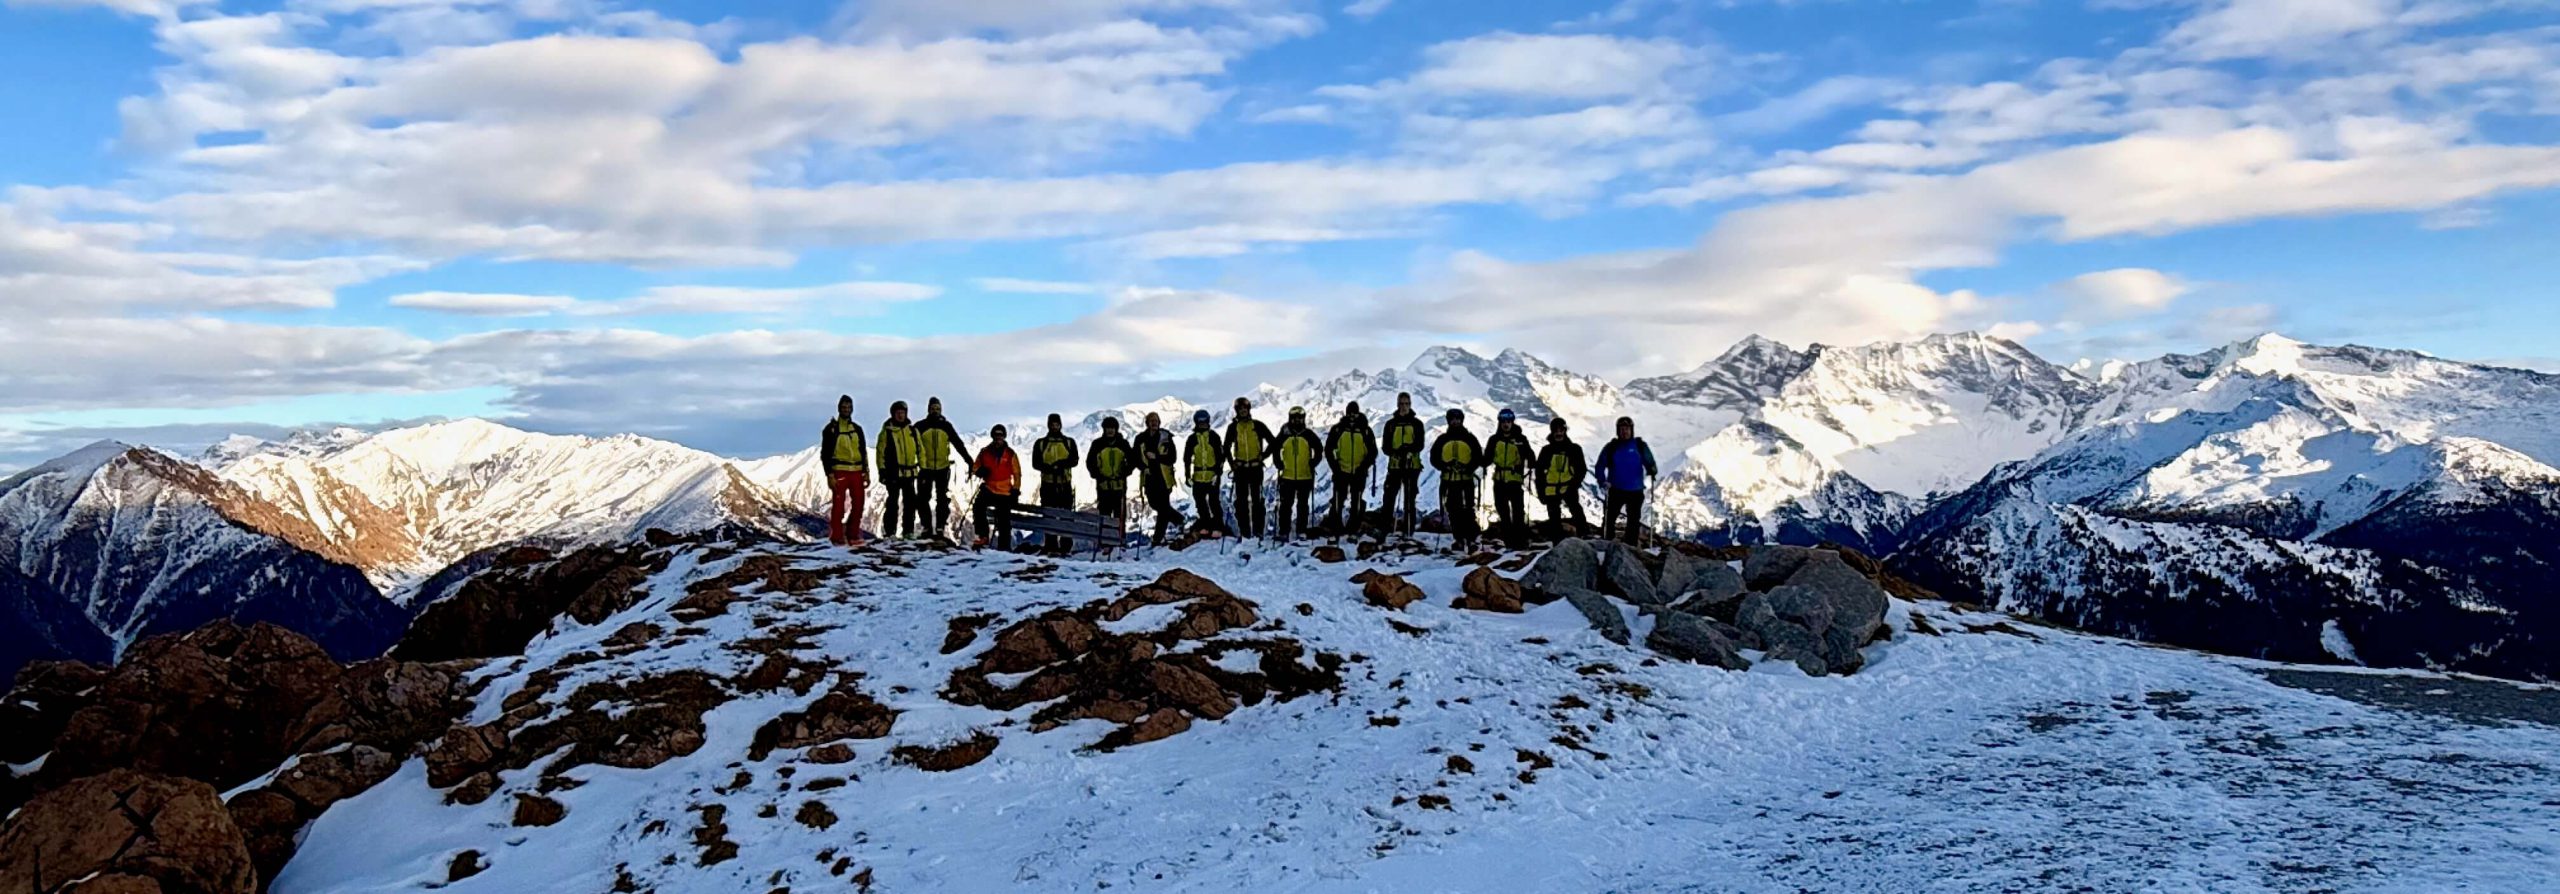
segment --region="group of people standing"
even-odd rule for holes
[[[1190,435],[1179,438],[1151,411],[1134,441],[1122,435],[1119,419],[1106,417],[1091,444],[1081,452],[1056,413],[1046,417],[1047,432],[1029,448],[1041,506],[1073,509],[1076,499],[1072,477],[1079,463],[1096,485],[1095,511],[1125,519],[1133,476],[1155,518],[1154,537],[1160,543],[1186,523],[1172,502],[1175,489],[1187,483],[1198,518],[1189,525],[1195,532],[1286,540],[1315,534],[1311,511],[1320,466],[1332,487],[1323,530],[1354,534],[1368,515],[1367,497],[1384,461],[1382,501],[1387,529],[1410,538],[1420,522],[1418,495],[1424,464],[1440,473],[1439,506],[1459,547],[1472,548],[1484,533],[1477,522],[1478,494],[1489,477],[1495,505],[1496,536],[1516,545],[1529,541],[1526,498],[1533,486],[1551,524],[1587,526],[1579,494],[1594,477],[1604,490],[1602,536],[1634,538],[1640,529],[1645,488],[1659,472],[1649,447],[1623,416],[1595,466],[1570,438],[1565,420],[1550,420],[1544,445],[1532,445],[1512,409],[1501,409],[1493,436],[1481,442],[1454,408],[1436,438],[1413,411],[1411,394],[1398,394],[1394,412],[1375,429],[1356,401],[1321,435],[1309,424],[1304,407],[1293,407],[1277,432],[1253,416],[1252,403],[1240,397],[1224,430],[1215,428],[1209,411],[1194,411]],[[972,513],[976,544],[1011,547],[1010,517],[1022,490],[1022,461],[1008,444],[1006,426],[996,424],[974,458],[933,397],[924,419],[910,422],[905,402],[893,402],[876,444],[879,479],[884,489],[883,537],[939,537],[948,523],[952,458],[968,459],[971,476],[980,482]],[[829,531],[833,543],[859,546],[865,493],[872,479],[864,431],[851,417],[853,401],[846,395],[822,432],[819,454],[831,491]],[[1266,507],[1265,468],[1276,474],[1276,521]],[[1232,503],[1221,496],[1232,485]]]

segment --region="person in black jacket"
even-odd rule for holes
[[[1285,542],[1310,533],[1310,504],[1318,468],[1324,463],[1321,439],[1308,424],[1305,409],[1292,406],[1287,420],[1277,434],[1277,441],[1273,454],[1278,473],[1277,487],[1279,500],[1277,538]]]
[[[1580,497],[1588,469],[1582,449],[1569,439],[1567,421],[1560,418],[1551,421],[1546,445],[1538,453],[1535,472],[1539,497],[1544,506],[1548,525],[1559,530],[1556,536],[1579,536],[1587,523]],[[1572,518],[1572,529],[1564,530],[1563,515],[1568,512]]]
[[[1252,418],[1250,401],[1239,397],[1235,402],[1234,417],[1226,428],[1224,442],[1225,457],[1235,486],[1233,522],[1238,536],[1265,537],[1265,516],[1266,498],[1262,483],[1263,464],[1275,446],[1273,432],[1260,421]]]
[[[928,397],[925,417],[912,425],[918,443],[919,465],[910,511],[914,513],[920,525],[929,519],[931,536],[940,537],[946,533],[950,520],[950,486],[954,456],[964,463],[972,461],[972,455],[966,443],[943,413],[942,403],[938,397]]]
[[[1387,470],[1381,507],[1393,513],[1400,495],[1405,504],[1398,524],[1401,534],[1410,539],[1418,522],[1418,486],[1425,447],[1425,428],[1412,409],[1410,393],[1399,393],[1395,412],[1384,425],[1381,434],[1381,450],[1387,458]]]
[[[1074,494],[1072,474],[1077,465],[1079,455],[1076,441],[1064,434],[1061,415],[1053,413],[1046,418],[1047,433],[1035,442],[1032,449],[1033,466],[1040,476],[1039,505],[1050,508],[1074,509]]]
[[[1365,495],[1378,453],[1375,436],[1357,402],[1347,404],[1344,416],[1328,433],[1325,447],[1326,463],[1332,480],[1332,495],[1327,514],[1327,527],[1338,535],[1348,532],[1356,536],[1358,532],[1344,529],[1346,504],[1352,529],[1360,527],[1365,508]]]
[[[1476,437],[1466,429],[1463,411],[1453,408],[1447,412],[1447,428],[1432,444],[1430,452],[1432,466],[1441,473],[1440,505],[1459,551],[1472,551],[1479,536],[1476,517],[1478,484],[1478,471],[1485,466],[1484,450]]]
[[[1164,543],[1169,532],[1181,528],[1184,520],[1173,504],[1172,495],[1180,476],[1179,469],[1180,457],[1176,438],[1170,431],[1163,428],[1159,414],[1150,411],[1144,418],[1144,428],[1133,444],[1141,486],[1146,500],[1155,517],[1154,542]]]

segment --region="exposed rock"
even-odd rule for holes
[[[961,651],[974,643],[978,634],[988,624],[996,620],[996,616],[987,614],[972,614],[952,618],[947,623],[947,633],[939,653],[947,655]]]
[[[1222,591],[1217,594],[1195,599],[1183,607],[1180,617],[1157,637],[1161,641],[1199,640],[1207,638],[1225,630],[1249,627],[1259,619],[1252,603]]]
[[[811,748],[804,752],[803,759],[809,763],[827,765],[850,763],[855,757],[855,753],[849,745],[841,742],[836,742]]]
[[[465,665],[454,663],[432,664],[377,658],[348,667],[326,694],[294,724],[287,737],[300,752],[319,751],[350,743],[363,743],[404,757],[413,749],[443,732],[468,705],[462,679]]]
[[[1516,614],[1524,611],[1521,585],[1486,567],[1478,567],[1467,575],[1462,584],[1463,595],[1452,605],[1456,608]]]
[[[1343,549],[1337,546],[1329,545],[1322,545],[1314,548],[1311,552],[1311,556],[1321,563],[1336,564],[1349,560]]]
[[[531,794],[518,794],[516,800],[512,821],[514,825],[522,827],[546,827],[556,824],[566,816],[567,808],[556,800],[546,796]]]
[[[1789,584],[1781,586],[1768,592],[1766,596],[1769,607],[1779,618],[1811,632],[1819,632],[1829,628],[1835,616],[1835,609],[1822,592],[1806,587]]]
[[[557,718],[512,731],[502,765],[520,769],[565,747],[568,751],[547,770],[554,775],[574,767],[595,764],[641,770],[695,752],[705,739],[702,715],[731,698],[713,677],[697,670],[682,670],[630,681],[605,681],[582,685],[564,703],[565,713]]]
[[[243,835],[211,786],[199,781],[118,769],[72,781],[32,800],[0,826],[0,891],[23,892],[125,891],[179,894],[256,894],[259,880]]]
[[[1659,606],[1668,600],[1655,586],[1653,574],[1647,570],[1634,548],[1621,544],[1610,544],[1601,560],[1598,589],[1607,594],[1621,597],[1639,606]]]
[[[1743,575],[1747,589],[1764,591],[1783,584],[1808,562],[1813,560],[1819,551],[1802,547],[1778,545],[1754,546],[1744,561]]]
[[[508,732],[503,726],[494,723],[480,726],[455,727],[425,753],[427,779],[431,787],[442,788],[453,785],[472,775],[493,768],[508,749]]]
[[[1173,663],[1155,662],[1145,667],[1145,681],[1157,696],[1156,703],[1184,708],[1197,716],[1209,719],[1223,719],[1235,709],[1234,703],[1213,679],[1195,670]]]
[[[980,660],[991,672],[1007,674],[1027,672],[1085,651],[1102,632],[1093,620],[1063,609],[1058,609],[1006,628],[996,636],[994,648]]]
[[[795,814],[794,819],[805,826],[820,830],[831,828],[838,820],[837,815],[823,803],[815,800],[804,803]]]
[[[1610,641],[1623,645],[1631,643],[1631,632],[1618,605],[1603,594],[1584,588],[1568,588],[1558,594],[1580,612],[1593,628]]]
[[[1657,615],[1655,627],[1648,637],[1647,645],[1660,653],[1673,658],[1721,667],[1731,670],[1747,670],[1751,664],[1739,654],[1738,645],[1712,622],[1692,615],[1673,612]]]
[[[1694,555],[1677,548],[1666,551],[1658,588],[1665,599],[1680,602],[1703,596],[1709,604],[1725,602],[1738,597],[1747,590],[1742,574],[1725,561]]]
[[[1567,589],[1595,589],[1600,573],[1601,557],[1590,541],[1579,538],[1567,538],[1550,547],[1518,581],[1526,589],[1550,593],[1560,593]]]
[[[983,731],[979,731],[966,738],[945,745],[930,747],[907,745],[893,748],[891,753],[893,760],[930,772],[946,772],[961,769],[983,761],[995,751],[1000,743],[999,737]]]
[[[342,671],[314,642],[283,628],[263,623],[245,627],[219,620],[191,633],[153,637],[131,648],[122,664],[95,687],[90,701],[67,720],[36,783],[40,790],[114,767],[188,777],[226,788],[244,783],[275,767],[294,751],[289,737],[297,722],[334,687]]]
[[[761,760],[777,749],[800,748],[843,739],[875,739],[889,735],[898,713],[861,693],[847,688],[839,688],[822,696],[803,711],[789,712],[776,717],[757,731],[749,753],[751,759]]]
[[[1096,750],[1111,751],[1123,747],[1157,741],[1187,731],[1191,724],[1189,717],[1176,709],[1159,709],[1140,720],[1112,732],[1094,746]]]
[[[1888,594],[1878,583],[1849,564],[1841,554],[1825,552],[1808,562],[1788,580],[1787,587],[1807,589],[1819,595],[1832,611],[1831,624],[1819,628],[1807,622],[1808,629],[1821,630],[1834,625],[1842,630],[1845,638],[1863,646],[1880,628],[1889,605]]]
[[[1728,624],[1735,622],[1743,597],[1750,594],[1737,588],[1730,593],[1704,589],[1695,590],[1673,602],[1668,608],[1672,611],[1713,619]],[[1735,579],[1738,584],[1738,574]]]
[[[448,863],[447,883],[457,882],[478,875],[490,866],[478,850],[465,850],[455,855]]]
[[[93,691],[109,677],[109,669],[80,661],[35,661],[23,666],[6,698],[0,700],[0,762],[24,764],[53,750],[53,743],[78,710],[92,701]]]
[[[1370,578],[1363,586],[1363,596],[1371,604],[1394,610],[1401,610],[1424,596],[1420,588],[1398,575],[1379,574]]]
[[[582,615],[600,619],[636,601],[639,583],[665,568],[668,556],[635,546],[587,548],[547,563],[494,570],[470,578],[452,596],[427,606],[393,650],[392,656],[417,662],[516,655],[576,602]]]

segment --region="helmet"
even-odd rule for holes
[[[1516,414],[1511,408],[1504,408],[1498,414],[1498,420],[1502,422],[1513,422],[1516,418]]]
[[[1293,406],[1289,409],[1288,414],[1293,417],[1302,417],[1306,415],[1306,411],[1303,406]]]
[[[1196,410],[1192,417],[1195,424],[1205,425],[1209,423],[1211,419],[1210,413],[1205,410]]]
[[[1464,414],[1463,410],[1456,408],[1452,408],[1448,410],[1446,415],[1448,419],[1454,422],[1463,420]]]

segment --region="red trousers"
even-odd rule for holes
[[[835,471],[828,474],[831,496],[831,502],[828,520],[831,543],[839,544],[859,543],[863,539],[861,529],[868,475],[862,471]]]

